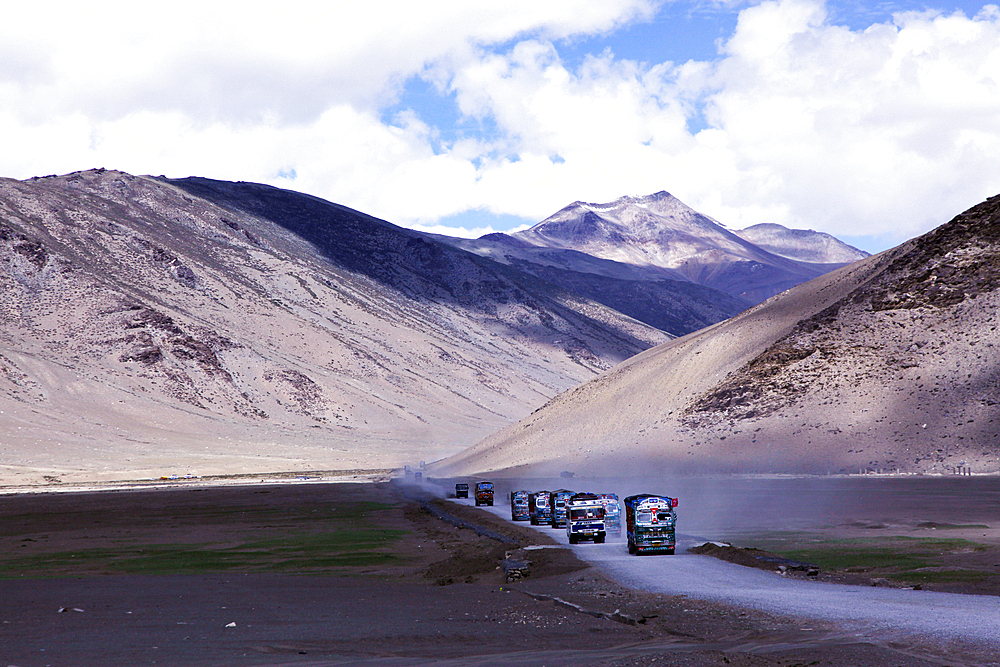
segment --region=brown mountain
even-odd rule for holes
[[[930,233],[789,290],[726,321],[646,351],[604,375],[558,396],[537,412],[435,467],[441,473],[532,469],[544,473],[567,470],[590,474],[699,470],[759,472],[857,472],[861,470],[949,473],[966,466],[974,472],[1000,472],[1000,195],[978,205]]]
[[[670,337],[666,334],[538,278],[318,198],[250,183],[140,177],[104,169],[21,181],[0,179],[0,482],[35,482],[42,478],[74,479],[392,466],[443,455],[489,434],[552,396]]]

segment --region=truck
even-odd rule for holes
[[[524,490],[518,490],[510,492],[510,502],[512,521],[530,520],[530,515],[528,496],[528,491]]]
[[[568,498],[572,496],[575,492],[565,489],[560,489],[550,493],[551,522],[552,528],[559,528],[564,526],[566,522],[566,503]]]
[[[676,514],[673,509],[679,504],[676,498],[647,494],[640,494],[625,498],[626,522],[626,531],[629,553],[636,555],[647,553],[664,553],[670,555],[675,553],[675,536]]]
[[[488,481],[478,481],[475,486],[475,505],[477,506],[484,505],[493,506],[494,502],[494,486],[492,482]]]
[[[542,523],[551,523],[550,491],[544,490],[529,494],[529,518],[531,525],[538,525]]]
[[[455,498],[469,498],[469,483],[456,483],[455,488]]]
[[[566,502],[567,512],[566,531],[569,544],[575,544],[582,540],[592,539],[596,543],[604,543],[606,538],[605,519],[605,505],[601,498],[591,493],[577,493],[568,498]]]
[[[617,495],[613,493],[606,493],[597,495],[604,505],[605,511],[605,528],[607,533],[619,538],[622,532],[621,515],[621,506]]]

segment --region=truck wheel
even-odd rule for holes
[[[666,552],[667,555],[674,555],[675,553],[675,549],[673,548],[669,548]]]
[[[628,545],[628,553],[631,554],[636,554],[636,548],[633,542],[629,540]]]
[[[576,536],[574,535],[570,535],[569,538],[569,543],[572,544],[576,544],[578,541]]]
[[[595,543],[604,543],[606,539],[605,535],[602,534],[595,537],[594,540]]]

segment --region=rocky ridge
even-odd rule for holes
[[[441,464],[444,471],[509,469],[523,467],[594,470],[614,464],[648,469],[783,472],[1000,472],[1000,334],[997,330],[1000,296],[1000,197],[993,197],[928,234],[794,288],[727,321],[649,350],[596,379],[561,395],[536,413]]]

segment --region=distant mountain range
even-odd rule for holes
[[[564,470],[605,477],[642,471],[651,477],[687,472],[930,473],[1000,473],[1000,199],[997,195],[928,234],[805,283],[725,321],[644,352],[598,378],[566,392],[526,418],[435,466],[435,474],[551,474]],[[788,233],[765,228],[747,234],[773,247],[787,243]]]
[[[0,179],[0,432],[0,482],[146,475],[395,466],[457,451],[521,417],[556,395],[649,348],[730,317],[787,282],[806,279],[824,264],[781,257],[780,246],[826,260],[844,249],[815,233],[770,234],[766,251],[683,206],[666,193],[603,205],[575,204],[525,232],[467,241],[420,234],[322,199],[254,183],[140,177],[102,169],[20,181]],[[747,289],[737,293],[719,289],[739,276]]]
[[[575,202],[525,231],[508,234],[496,233],[472,240],[438,236],[438,240],[519,269],[568,288],[672,334],[683,335],[713,324],[791,287],[869,255],[828,235],[810,230],[790,230],[777,224],[759,225],[735,233],[690,208],[665,191],[642,197],[623,197],[606,204]]]

